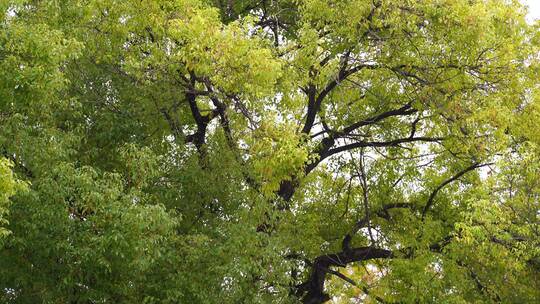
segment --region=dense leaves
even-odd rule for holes
[[[538,26],[525,22],[526,9],[517,1],[443,0],[439,1],[383,0],[330,1],[80,0],[50,1],[5,0],[0,3],[0,283],[0,301],[6,303],[314,303],[535,303],[540,300],[540,137],[537,125],[540,115],[539,35]]]

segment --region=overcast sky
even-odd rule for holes
[[[522,2],[529,6],[529,11],[528,20],[532,21],[532,20],[536,19],[540,19],[540,0],[522,0]]]

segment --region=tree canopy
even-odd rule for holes
[[[527,24],[526,9],[516,0],[107,0],[1,0],[0,7],[0,303],[414,303],[539,303],[540,293],[540,24]]]

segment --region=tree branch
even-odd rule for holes
[[[326,275],[329,271],[329,267],[335,266],[344,267],[350,263],[382,258],[386,259],[394,256],[393,252],[385,249],[370,247],[360,247],[337,253],[324,255],[317,257],[311,265],[311,274],[308,280],[299,286],[299,291],[304,294],[302,300],[304,304],[317,304],[326,302],[330,299],[329,295],[324,292],[324,286]]]
[[[469,172],[481,167],[489,165],[493,164],[492,163],[488,163],[484,164],[474,163],[456,174],[439,185],[430,195],[422,212],[422,220],[424,220],[426,214],[429,209],[433,204],[435,198],[439,191],[447,185],[457,180],[462,176]]]
[[[370,218],[366,215],[356,223],[349,233],[345,236],[342,242],[342,251],[346,251],[350,250],[350,243],[354,235],[362,228],[366,227]],[[394,203],[385,205],[381,208],[372,214],[382,218],[388,219],[389,216],[387,211],[396,208],[414,208],[413,204],[409,203]]]
[[[410,137],[406,138],[402,138],[389,141],[380,142],[372,141],[360,141],[338,147],[331,149],[326,148],[332,146],[336,141],[332,138],[327,138],[323,139],[321,146],[316,154],[319,154],[319,158],[306,166],[305,169],[305,173],[307,174],[313,170],[317,165],[325,159],[335,154],[336,154],[358,148],[367,147],[394,147],[398,146],[403,143],[420,142],[439,142],[445,139],[444,138],[434,137],[435,138],[427,137]]]
[[[323,100],[340,82],[344,80],[351,75],[363,69],[370,69],[379,68],[379,66],[377,65],[359,64],[347,70],[348,59],[347,55],[345,57],[346,59],[342,61],[341,67],[338,73],[334,79],[328,83],[317,96],[315,87],[311,86],[308,91],[308,110],[306,118],[306,121],[301,132],[308,135],[315,121],[315,118],[320,109]]]
[[[398,116],[409,115],[419,111],[415,109],[412,109],[410,103],[409,103],[397,109],[388,111],[357,122],[352,124],[340,131],[336,132],[336,136],[341,136],[349,134],[353,131],[359,128],[364,126],[373,124],[378,122],[386,118],[394,116]]]

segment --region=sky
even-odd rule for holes
[[[521,1],[529,7],[529,13],[527,17],[528,20],[531,21],[540,19],[540,0],[523,0]]]

